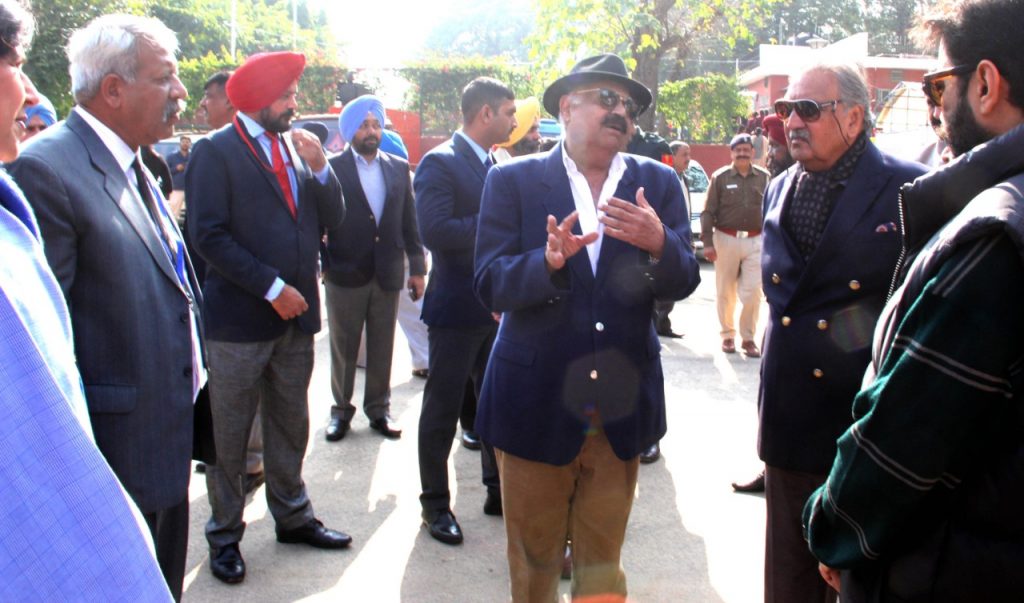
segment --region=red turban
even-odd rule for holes
[[[782,146],[786,146],[787,144],[783,123],[781,119],[774,115],[770,115],[763,118],[762,126],[765,131],[771,140]]]
[[[230,102],[237,110],[245,113],[258,111],[269,106],[280,97],[285,90],[302,75],[305,65],[305,58],[303,54],[283,51],[281,52],[258,53],[250,56],[243,65],[233,72],[225,87],[226,94]]]

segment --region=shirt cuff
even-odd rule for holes
[[[319,171],[314,173],[314,175],[318,182],[322,185],[326,184],[328,177],[328,172],[330,168],[329,162]]]
[[[272,302],[279,296],[285,285],[284,281],[279,278],[275,278],[275,280],[265,295],[265,299],[270,302]]]

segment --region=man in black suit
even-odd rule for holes
[[[208,468],[207,478],[212,514],[206,528],[213,574],[229,584],[244,580],[245,568],[238,546],[244,532],[243,514],[247,440],[258,404],[266,443],[264,453],[268,506],[274,518],[278,542],[304,543],[321,548],[345,548],[352,542],[350,536],[325,528],[315,516],[300,474],[309,431],[307,393],[314,360],[313,334],[321,329],[317,275],[320,233],[339,224],[345,215],[340,187],[315,136],[304,130],[288,131],[295,113],[298,82],[306,61],[302,54],[281,52],[252,55],[229,79],[226,92],[238,113],[231,125],[196,143],[186,177],[186,195],[189,201],[189,227],[195,247],[209,264],[205,284],[211,377],[210,394],[218,463]]]
[[[188,490],[193,433],[193,401],[206,379],[200,335],[201,321],[198,288],[181,237],[152,176],[142,166],[138,149],[172,134],[186,90],[177,76],[176,35],[156,19],[110,14],[97,19],[72,35],[68,48],[73,92],[77,105],[66,121],[43,132],[10,169],[33,207],[41,228],[46,254],[70,307],[76,352],[97,445],[145,517],[153,535],[158,560],[172,594],[180,599],[184,574],[188,528]],[[121,75],[127,64],[135,77]]]
[[[505,84],[490,78],[476,78],[462,92],[463,126],[450,140],[427,153],[418,166],[414,181],[417,215],[423,241],[432,254],[433,265],[421,315],[428,326],[429,369],[419,426],[419,455],[422,515],[432,537],[447,544],[460,544],[464,538],[450,506],[447,463],[468,380],[472,379],[478,394],[498,323],[473,293],[474,249],[481,195],[490,160],[487,150],[507,139],[516,126],[514,94]],[[500,487],[492,448],[485,446],[481,456],[483,480],[488,490],[485,514],[501,515]]]
[[[364,325],[366,329],[366,374],[363,407],[373,429],[387,438],[396,439],[402,435],[389,416],[391,366],[399,296],[404,280],[404,256],[408,256],[411,272],[406,284],[414,302],[422,295],[424,287],[425,259],[416,221],[408,163],[398,157],[378,151],[385,117],[383,102],[371,95],[364,95],[347,104],[339,117],[340,133],[349,146],[344,152],[331,158],[330,163],[339,180],[346,200],[347,218],[340,226],[329,231],[324,259],[327,308],[330,332],[333,405],[325,436],[328,441],[339,441],[347,432],[356,409],[352,404],[358,349]]]

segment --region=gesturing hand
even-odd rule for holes
[[[296,128],[290,131],[292,142],[297,154],[307,163],[313,172],[318,172],[326,165],[327,161],[323,148],[318,138],[310,132],[301,128]]]
[[[653,258],[660,259],[663,250],[665,239],[664,228],[660,219],[655,211],[646,200],[642,186],[637,191],[635,204],[612,196],[606,203],[600,204],[599,209],[605,213],[599,220],[605,225],[605,234],[633,245],[648,252]]]
[[[587,245],[597,240],[597,232],[592,232],[585,235],[576,235],[571,231],[578,219],[578,212],[574,211],[563,220],[559,225],[553,215],[547,215],[547,244],[545,250],[545,263],[550,273],[559,270],[564,266],[568,259],[577,253]]]

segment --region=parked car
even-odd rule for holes
[[[328,134],[324,147],[329,154],[339,153],[344,150],[345,144],[341,136],[339,127],[338,114],[314,114],[312,115],[305,115],[294,120],[292,124],[292,128],[301,128],[305,124],[312,122],[320,123],[327,128]]]
[[[539,120],[539,132],[542,137],[559,138],[562,133],[562,129],[557,120],[549,118],[544,118]]]

